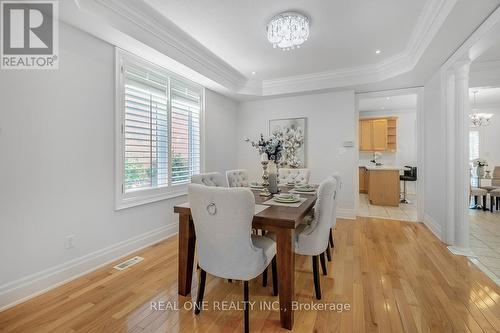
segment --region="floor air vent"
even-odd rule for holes
[[[114,268],[118,270],[124,270],[138,263],[145,259],[142,257],[136,256],[121,263],[113,267]]]

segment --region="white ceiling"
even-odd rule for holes
[[[415,111],[417,106],[417,94],[409,94],[407,95],[399,95],[395,96],[362,98],[359,99],[358,110],[361,112],[365,112],[396,111]]]
[[[482,109],[491,108],[500,108],[500,87],[494,87],[490,88],[472,88],[469,90],[470,104],[471,108],[484,108]],[[476,98],[476,104],[474,104],[474,92],[477,91]]]
[[[230,65],[248,77],[253,77],[252,72],[256,72],[255,78],[265,80],[369,65],[377,63],[404,50],[407,45],[418,19],[427,0],[379,0],[375,1],[357,0],[271,0],[261,0],[245,1],[223,0],[202,1],[198,0],[145,0],[154,8]],[[306,14],[311,20],[310,38],[301,48],[286,52],[273,48],[266,38],[266,25],[271,17],[283,11],[294,10]],[[374,51],[378,49],[383,51],[378,56]]]
[[[500,43],[491,48],[481,55],[475,60],[475,63],[482,63],[487,62],[500,61]]]
[[[62,21],[75,26],[141,57],[164,66],[208,88],[240,100],[323,91],[350,89],[360,92],[378,91],[423,86],[438,69],[499,5],[500,0],[307,0],[122,0],[76,0],[61,2],[60,17]],[[285,52],[272,48],[265,35],[266,22],[274,15],[285,10],[298,10],[311,18],[311,38],[299,49]],[[374,54],[376,49],[382,49],[381,55]]]

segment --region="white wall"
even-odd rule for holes
[[[219,171],[225,175],[225,171],[237,168],[237,140],[234,139],[237,137],[237,112],[238,104],[235,102],[219,94],[207,89],[205,95],[205,102],[207,106],[207,111],[208,115],[205,122],[205,126],[207,130],[207,135],[205,138],[205,156],[207,157],[205,163],[205,172]]]
[[[177,218],[173,211],[173,204],[186,201],[186,196],[114,212],[114,47],[76,29],[60,24],[60,69],[44,71],[26,70],[0,72],[0,254],[3,266],[0,272],[0,308],[32,293],[37,292],[140,247],[177,232]],[[209,150],[206,155],[206,166],[218,170],[235,167],[237,161],[229,157],[235,155],[234,135],[236,104],[215,93],[207,91],[206,108],[206,143],[225,153],[222,159]],[[65,250],[66,235],[74,235],[74,248]],[[223,118],[224,126],[219,125]]]
[[[257,151],[248,143],[243,141],[246,136],[256,141],[261,133],[268,137],[269,125],[269,120],[274,119],[307,117],[306,166],[311,169],[311,182],[318,183],[335,171],[339,171],[343,178],[344,187],[339,202],[339,214],[348,217],[353,217],[355,206],[355,190],[357,186],[357,174],[358,170],[357,159],[358,150],[354,148],[342,148],[343,141],[354,141],[356,147],[357,139],[357,114],[355,114],[355,99],[353,91],[337,92],[261,100],[241,103],[238,115],[238,166],[249,170],[250,177],[259,181],[262,173]]]
[[[442,92],[440,72],[438,72],[424,85],[424,106],[423,110],[424,114],[424,152],[425,168],[419,172],[424,174],[424,222],[439,238],[444,239],[443,231],[445,231],[446,219],[446,115],[441,103]]]
[[[416,109],[412,110],[377,111],[362,111],[358,114],[360,118],[384,117],[398,117],[397,124],[397,147],[396,152],[392,153],[388,152],[383,152],[379,161],[386,165],[392,165],[403,166],[407,165],[412,166],[417,166],[417,158],[416,113]],[[360,165],[371,165],[370,161],[373,157],[371,152],[360,152],[359,155]],[[416,182],[407,182],[407,192],[411,194],[416,194]]]

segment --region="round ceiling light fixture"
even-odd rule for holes
[[[280,48],[283,50],[288,50],[300,47],[309,37],[309,20],[306,16],[296,12],[284,12],[273,17],[267,25],[267,38],[272,44],[274,48]]]

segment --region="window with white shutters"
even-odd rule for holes
[[[200,113],[201,97],[199,93],[187,86],[179,82],[172,80],[170,89],[171,103],[172,157],[172,183],[176,184],[189,182],[191,175],[200,173]]]
[[[122,185],[117,187],[117,208],[123,208],[185,194],[185,185],[190,182],[191,175],[199,173],[201,168],[201,145],[200,134],[203,104],[203,92],[202,88],[163,69],[121,51],[117,51],[119,56],[117,63],[120,75],[118,91],[117,116],[120,132],[117,136],[117,161],[119,162],[117,180]]]

